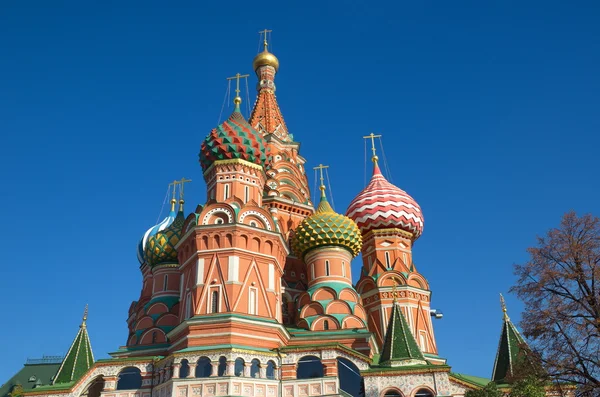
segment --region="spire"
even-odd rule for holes
[[[395,366],[427,364],[423,355],[398,304],[394,302],[389,320],[381,355],[380,362],[382,365]]]
[[[257,86],[258,95],[249,120],[250,125],[264,135],[274,134],[276,137],[285,142],[292,142],[293,138],[289,133],[275,96],[276,87],[274,82],[275,76],[279,68],[279,62],[275,55],[268,51],[267,35],[272,31],[267,29],[258,33],[264,36],[264,50],[257,55],[253,61],[253,67],[259,80]]]
[[[62,362],[60,367],[53,380],[53,384],[68,383],[78,380],[82,376],[92,367],[94,360],[86,325],[88,313],[88,306],[86,305],[79,330],[68,352]]]
[[[500,295],[501,306],[503,313],[503,322],[501,334],[493,371],[492,378],[493,382],[505,382],[519,375],[518,373],[524,364],[527,365],[533,364],[531,360],[531,356],[527,354],[530,350],[527,344],[514,325],[511,321],[507,313],[505,301],[501,293]]]

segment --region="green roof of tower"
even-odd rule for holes
[[[88,334],[86,325],[87,315],[87,304],[86,306],[82,322],[79,330],[69,350],[62,362],[60,367],[54,379],[53,384],[68,383],[77,380],[87,372],[91,368],[94,363],[94,359]]]
[[[497,383],[503,383],[518,375],[518,367],[526,363],[522,360],[531,360],[526,355],[527,344],[514,325],[507,314],[504,298],[500,294],[502,309],[504,314],[502,330],[492,376],[492,380]]]
[[[423,355],[398,304],[394,302],[391,313],[380,358],[380,365],[386,365],[397,366],[406,365],[427,364]]]

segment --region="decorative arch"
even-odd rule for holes
[[[217,218],[221,219],[225,222],[222,223],[233,223],[234,218],[233,211],[229,206],[225,206],[221,205],[222,206],[217,206],[207,211],[204,215],[202,221],[202,225],[214,224]]]
[[[312,300],[316,301],[327,300],[333,300],[337,298],[337,294],[335,290],[329,287],[319,287],[312,295]]]
[[[350,360],[344,357],[337,357],[337,361],[338,377],[340,381],[340,388],[349,394],[354,396],[364,394],[365,390],[364,380],[360,373],[359,368]]]
[[[329,302],[325,310],[327,314],[351,314],[353,313],[352,309],[348,303],[344,301],[340,300],[334,300],[330,302]]]
[[[79,397],[100,397],[101,393],[104,388],[104,382],[103,375],[98,375],[89,381],[83,390],[79,395]]]
[[[206,357],[207,356],[203,356],[198,359],[196,366],[195,373],[195,377],[198,378],[206,378],[211,376],[212,370],[212,366],[210,358]]]
[[[413,397],[434,397],[436,394],[433,389],[427,386],[423,385],[418,387],[411,393]]]
[[[390,272],[386,272],[379,278],[377,283],[379,287],[391,287],[395,284],[394,283],[393,279],[399,280],[400,284],[403,285],[407,284],[407,281],[403,274],[400,273],[395,271],[388,271]]]
[[[324,370],[323,365],[320,358],[312,355],[302,357],[298,362],[297,367],[297,379],[301,379],[322,378],[324,375]]]
[[[316,331],[335,330],[341,328],[338,322],[334,317],[325,315],[320,317],[313,321],[311,329],[312,331]]]
[[[364,277],[357,283],[356,288],[357,292],[361,295],[370,291],[376,288],[378,288],[377,287],[374,281],[371,277]]]
[[[162,329],[155,327],[147,330],[141,335],[138,343],[141,345],[147,345],[154,344],[165,343],[167,340],[165,332]]]
[[[322,315],[326,312],[322,306],[319,302],[313,302],[303,307],[300,314],[300,317],[305,318],[317,315]]]
[[[400,390],[398,388],[394,387],[390,387],[383,390],[380,395],[382,397],[404,397],[404,396]]]
[[[156,302],[150,306],[146,312],[147,315],[164,314],[162,313],[169,312],[169,309],[164,303],[160,302]]]
[[[344,301],[358,303],[359,301],[359,297],[357,293],[353,289],[347,288],[341,291],[339,295],[339,299]]]

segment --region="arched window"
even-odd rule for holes
[[[141,372],[138,368],[134,367],[126,367],[118,374],[117,390],[126,390],[139,389],[142,385],[142,381]]]
[[[260,363],[258,359],[254,359],[251,361],[250,376],[253,378],[259,378],[260,376]]]
[[[415,397],[433,397],[433,393],[428,389],[427,389],[421,388],[423,389],[419,389],[415,394]]]
[[[345,263],[346,262],[342,261],[342,276],[345,277],[346,277],[346,268]]]
[[[166,291],[167,291],[168,287],[168,275],[165,275],[164,277],[163,290]]]
[[[219,359],[218,370],[218,376],[223,376],[226,374],[227,366],[227,360],[225,356],[221,356]]]
[[[244,375],[244,371],[245,363],[243,359],[242,358],[238,358],[235,360],[234,371],[234,375],[237,376],[242,376]]]
[[[324,320],[323,326],[324,330],[329,330],[329,322],[328,320]]]
[[[186,320],[187,319],[191,317],[192,310],[192,306],[191,293],[188,293],[186,297],[185,316]]]
[[[388,251],[386,251],[385,254],[386,265],[388,269],[392,266],[391,265],[390,256]]]
[[[157,335],[156,331],[153,331],[152,334],[152,339],[151,343],[153,344],[156,343]]]
[[[269,379],[275,379],[275,364],[271,359],[269,362],[268,360],[266,371],[266,377]]]
[[[245,186],[245,199],[244,201],[246,204],[249,200],[249,195],[250,195],[249,191],[249,187],[247,186]]]
[[[338,375],[340,382],[340,388],[344,391],[353,396],[361,396],[361,390],[364,394],[364,385],[362,377],[359,370],[353,362],[343,357],[338,357],[337,360]]]
[[[297,372],[297,379],[320,378],[324,376],[324,372],[322,362],[318,357],[314,356],[304,356],[298,361]]]
[[[227,200],[229,197],[229,192],[230,188],[229,184],[225,184],[224,187],[224,200]]]
[[[258,307],[257,302],[257,289],[255,288],[249,288],[249,298],[248,302],[249,308],[249,314],[254,315],[256,315]]]
[[[395,390],[390,390],[385,393],[384,397],[403,397],[401,393],[399,391]]]
[[[99,376],[89,383],[85,390],[80,394],[80,397],[100,397],[102,392],[104,388],[104,380],[102,376]]]
[[[212,367],[210,359],[206,357],[202,357],[198,360],[195,372],[195,377],[197,378],[201,378],[210,377],[212,372]]]
[[[330,274],[330,264],[328,260],[325,261],[325,266],[326,276],[329,276]]]
[[[212,294],[211,301],[211,313],[218,313],[219,299],[219,293],[217,290],[213,290],[211,296]]]
[[[181,361],[181,364],[179,374],[179,378],[186,378],[189,376],[190,370],[188,360],[185,359]]]

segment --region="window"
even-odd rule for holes
[[[326,276],[329,276],[330,274],[330,264],[328,260],[326,260],[325,263],[325,270]]]
[[[225,356],[221,356],[219,359],[218,370],[218,376],[223,376],[226,374],[227,366],[227,360]]]
[[[346,262],[342,261],[342,276],[345,277],[346,277],[346,268],[345,263]]]
[[[420,389],[416,392],[415,397],[433,397],[433,393],[430,390],[426,389]]]
[[[257,289],[255,288],[250,288],[249,291],[249,314],[254,315],[258,314],[257,313]]]
[[[245,186],[245,198],[244,202],[247,203],[249,200],[249,187],[247,186]]]
[[[274,379],[275,377],[275,364],[272,360],[268,361],[266,371],[266,377],[269,379]]]
[[[218,313],[219,299],[219,293],[217,290],[213,290],[211,296],[211,313]]]
[[[156,343],[157,336],[156,331],[153,331],[152,334],[152,342],[151,342],[152,344]]]
[[[222,224],[224,223],[223,219],[219,218],[218,217],[215,221],[215,224]]]
[[[126,390],[139,389],[142,385],[142,381],[141,372],[138,368],[132,367],[128,367],[119,372],[116,390]]]
[[[224,187],[224,200],[227,200],[229,197],[229,192],[230,188],[229,184],[225,184]]]
[[[240,377],[238,376],[243,376],[244,372],[245,363],[243,359],[242,358],[238,358],[235,360],[234,371],[234,375]]]
[[[401,393],[398,391],[394,390],[390,390],[385,393],[384,397],[403,397]]]
[[[408,266],[409,265],[407,257],[407,254],[405,253],[403,253],[403,258],[404,264]]]
[[[168,275],[165,275],[164,277],[163,290],[166,291],[167,291],[168,287]]]
[[[324,320],[324,325],[323,323],[324,330],[329,330],[329,322],[328,320]]]
[[[180,378],[187,378],[189,375],[190,369],[188,361],[185,359],[181,361],[181,365],[179,375]]]
[[[422,351],[426,351],[427,349],[427,340],[426,336],[422,331],[419,336],[420,338],[420,346]]]
[[[304,356],[298,361],[297,372],[297,379],[301,379],[320,378],[324,376],[324,372],[322,362],[318,357],[314,356]]]
[[[251,363],[250,371],[250,375],[252,378],[256,378],[260,377],[260,363],[258,359],[253,359]]]
[[[203,378],[210,377],[212,372],[212,367],[210,359],[206,357],[202,357],[198,360],[195,372],[195,377],[198,378]]]
[[[251,227],[258,227],[257,222],[253,221],[250,221],[249,224]]]
[[[385,254],[386,265],[388,269],[391,267],[390,257],[389,252],[386,251]]]
[[[315,263],[311,264],[311,276],[314,281],[315,277],[315,264],[313,264]]]

